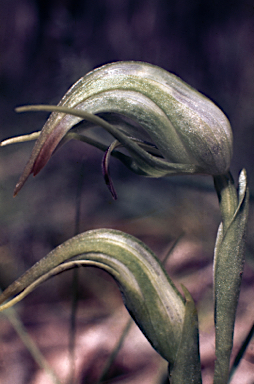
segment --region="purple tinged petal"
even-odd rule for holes
[[[65,131],[62,130],[59,124],[50,134],[48,137],[43,130],[40,136],[36,142],[33,150],[29,160],[25,167],[25,168],[14,190],[14,196],[18,195],[17,194],[23,186],[30,174],[36,176],[47,163],[49,160],[52,154],[61,140],[65,136]]]
[[[63,116],[64,114],[53,112],[50,116],[43,128],[40,135],[35,144],[30,157],[20,178],[14,189],[14,196],[16,196],[21,189],[28,178],[30,174],[37,175],[45,165],[46,165],[55,149],[66,134],[72,127],[73,125],[69,126],[68,121],[71,117],[73,121],[73,116],[67,115]],[[29,110],[33,110],[31,105],[30,107],[20,107],[15,110],[19,112]],[[38,110],[43,110],[47,111],[44,106],[37,106]],[[76,117],[74,124],[75,124],[82,119]],[[59,122],[59,117],[61,119]]]

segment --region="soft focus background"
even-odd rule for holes
[[[41,129],[47,115],[43,113],[17,115],[13,109],[19,105],[39,103],[56,104],[71,85],[88,71],[105,63],[118,60],[142,60],[158,65],[174,73],[215,101],[229,117],[235,137],[232,171],[236,180],[241,169],[247,167],[251,192],[254,192],[253,152],[254,132],[254,2],[249,0],[216,0],[210,1],[162,0],[0,0],[0,139]],[[33,143],[18,144],[0,149],[0,285],[4,288],[30,266],[57,245],[74,235],[78,216],[80,222],[79,231],[102,227],[112,227],[131,233],[147,243],[162,260],[177,241],[165,267],[178,287],[184,283],[195,299],[199,312],[201,352],[204,384],[212,383],[214,336],[212,306],[212,266],[213,248],[220,217],[217,200],[210,177],[174,177],[163,180],[144,179],[132,174],[115,160],[111,160],[111,172],[118,195],[118,201],[113,201],[103,181],[100,164],[102,153],[80,142],[69,142],[54,155],[47,166],[35,179],[31,177],[17,197],[12,199],[12,191],[29,156]],[[101,271],[90,268],[79,271],[79,294],[74,375],[69,357],[71,305],[72,299],[72,271],[51,280],[39,288],[16,307],[25,327],[63,383],[91,384],[96,382],[128,319],[128,315],[115,284],[109,276]],[[107,377],[107,382],[159,384],[165,379],[166,366],[164,361],[154,352],[134,324]],[[0,384],[51,384],[51,380],[36,364],[6,318],[0,315]],[[253,209],[251,204],[246,261],[236,327],[234,355],[252,324],[254,316],[253,301],[254,276],[253,241],[254,230]],[[251,343],[232,383],[254,384],[254,343]]]

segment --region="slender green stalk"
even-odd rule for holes
[[[232,176],[228,174],[214,177],[215,187],[218,194],[222,218],[222,222],[219,228],[215,247],[214,264],[214,290],[215,310],[214,314],[215,324],[215,351],[216,355],[214,379],[214,384],[224,384],[228,383],[230,359],[233,343],[234,326],[243,269],[245,236],[248,213],[248,194],[246,172],[243,170],[239,178],[239,197],[234,185]]]
[[[225,233],[231,222],[236,209],[238,204],[237,192],[235,187],[233,178],[230,172],[224,175],[214,176],[214,183],[218,196],[222,218],[223,226],[223,232]]]

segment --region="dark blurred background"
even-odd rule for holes
[[[206,95],[222,108],[231,122],[235,140],[232,171],[236,181],[241,168],[247,168],[251,192],[254,191],[253,153],[254,135],[254,2],[245,0],[216,0],[210,1],[164,0],[0,0],[0,139],[41,129],[47,116],[42,113],[17,115],[13,109],[19,105],[39,103],[56,104],[71,85],[88,71],[105,63],[121,60],[140,60],[158,65],[174,73]],[[79,231],[100,227],[113,227],[132,233],[144,241],[162,258],[176,239],[180,238],[178,246],[169,260],[168,269],[176,284],[184,283],[190,290],[200,310],[201,334],[201,349],[204,372],[204,383],[211,383],[213,334],[212,303],[212,262],[213,248],[220,216],[211,178],[204,177],[175,177],[164,180],[142,179],[128,171],[114,159],[111,164],[111,172],[119,198],[114,202],[104,184],[101,174],[100,163],[102,154],[82,143],[70,142],[55,154],[47,166],[35,179],[31,178],[17,197],[12,199],[12,191],[32,149],[32,143],[20,144],[2,148],[0,152],[0,239],[1,261],[0,282],[3,287],[52,249],[75,233],[75,222],[79,217]],[[52,361],[67,350],[68,340],[62,341],[63,333],[68,334],[71,294],[71,272],[48,283],[30,296],[20,308],[20,314],[45,354]],[[94,316],[102,322],[122,306],[116,287],[107,275],[91,270],[80,279],[80,299],[82,311],[78,314],[79,328],[85,333]],[[23,350],[15,347],[18,342],[12,330],[5,325],[2,337],[3,352],[0,356],[0,376],[3,384],[49,383],[45,377],[40,379],[37,367]],[[253,320],[253,311],[249,304],[253,290],[253,227],[252,206],[247,244],[247,260],[239,315],[237,347]],[[80,383],[91,383],[92,373],[86,369],[87,361],[80,351],[81,357],[77,377]],[[50,330],[56,335],[60,323],[64,329],[52,346],[41,341],[41,333]],[[249,372],[245,382],[254,382],[253,354],[248,351],[243,372]],[[129,364],[122,375],[133,383],[133,365]],[[96,314],[91,316],[83,313],[89,305],[96,308]],[[153,382],[150,373],[145,380],[146,384]],[[14,380],[9,373],[17,372]]]

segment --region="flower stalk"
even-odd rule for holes
[[[222,222],[219,227],[216,241],[214,257],[214,301],[215,310],[214,314],[216,346],[216,358],[215,365],[214,384],[224,384],[228,382],[229,374],[230,358],[233,345],[234,326],[235,318],[239,295],[244,262],[244,252],[245,240],[248,216],[249,196],[246,171],[244,169],[239,176],[239,188],[238,195],[231,175],[229,174],[214,177],[215,186],[219,199],[222,218]]]

